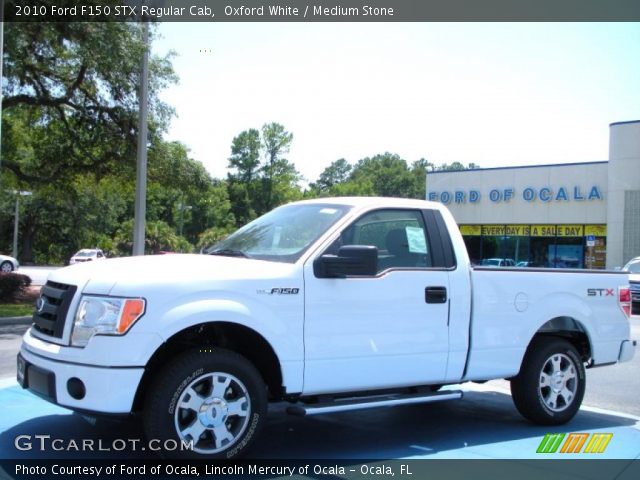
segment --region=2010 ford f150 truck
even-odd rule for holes
[[[283,206],[246,225],[203,255],[149,256],[108,260],[63,268],[51,274],[37,302],[32,328],[25,334],[18,360],[19,384],[57,404],[89,414],[140,414],[148,438],[190,442],[193,455],[228,458],[242,453],[258,433],[270,402],[290,401],[289,413],[305,415],[461,398],[462,391],[438,390],[442,385],[502,378],[510,379],[514,404],[526,418],[541,425],[568,422],[579,409],[585,390],[585,367],[619,363],[633,358],[635,343],[629,339],[630,292],[626,273],[503,268],[470,268],[468,254],[453,217],[442,205],[423,201],[385,198],[333,198],[299,202]]]

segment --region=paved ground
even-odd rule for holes
[[[22,336],[29,326],[25,324],[9,324],[5,323],[4,319],[0,319],[0,379],[7,378],[15,378],[16,372],[16,355],[19,350]]]
[[[270,411],[266,427],[249,457],[259,459],[356,459],[360,460],[385,458],[474,459],[526,459],[541,458],[536,451],[545,434],[563,432],[613,433],[613,438],[600,458],[634,459],[640,455],[640,418],[584,407],[569,425],[561,427],[543,427],[531,425],[522,419],[513,407],[509,395],[490,386],[479,388],[471,387],[463,400],[428,405],[391,408],[304,418],[291,417],[284,413],[284,406],[277,406]],[[0,399],[3,409],[0,428],[0,457],[25,459],[44,458],[148,458],[154,455],[147,450],[118,452],[108,451],[83,453],[34,449],[30,451],[18,451],[15,446],[16,436],[50,434],[52,438],[101,441],[105,449],[117,439],[142,439],[141,431],[135,422],[121,424],[102,421],[93,426],[77,415],[43,401],[13,384],[5,382],[5,388],[0,389]],[[555,453],[544,457],[563,458],[563,454]]]

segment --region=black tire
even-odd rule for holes
[[[574,417],[582,402],[586,385],[586,379],[584,365],[575,347],[565,340],[549,337],[541,337],[534,340],[527,350],[519,374],[511,380],[511,390],[514,403],[518,411],[527,419],[537,424],[546,425],[558,425],[566,423]]]
[[[240,456],[246,451],[258,433],[266,417],[267,405],[266,386],[258,371],[248,360],[234,352],[215,348],[188,350],[156,375],[147,391],[143,414],[144,431],[148,441],[153,441],[158,445],[163,445],[169,440],[170,449],[174,440],[180,445],[182,441],[193,442],[193,450],[177,450],[160,452],[170,457],[230,459]]]
[[[13,264],[9,261],[5,261],[0,264],[0,272],[8,273],[13,271],[14,269]]]

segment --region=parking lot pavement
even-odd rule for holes
[[[567,453],[540,454],[536,452],[546,433],[612,433],[612,438],[602,454],[574,454],[571,458],[634,459],[640,457],[640,417],[584,407],[571,423],[560,427],[535,426],[522,419],[514,408],[509,395],[486,385],[465,387],[466,393],[463,400],[442,403],[370,410],[303,418],[287,416],[284,412],[285,405],[278,405],[270,411],[266,426],[249,456],[254,459],[320,459],[365,461],[371,459],[567,459]],[[97,451],[89,452],[40,450],[35,440],[33,450],[21,451],[14,445],[19,435],[50,435],[64,442],[90,440],[106,449],[111,447],[116,439],[143,439],[137,422],[116,423],[100,419],[94,427],[78,415],[44,401],[22,389],[12,380],[0,381],[0,404],[3,410],[0,423],[0,458],[28,459],[129,458],[155,458],[150,451]]]

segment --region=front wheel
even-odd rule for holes
[[[520,373],[511,380],[511,390],[514,403],[519,412],[526,418],[535,423],[545,425],[559,425],[567,422],[575,416],[581,404],[584,395],[586,384],[584,365],[575,347],[565,340],[546,337],[542,337],[533,341],[525,355]]]
[[[267,410],[266,388],[260,374],[249,361],[234,352],[216,348],[190,351],[182,355],[156,376],[147,394],[143,416],[144,427],[148,441],[159,441],[163,445],[191,445],[191,450],[165,452],[171,456],[199,458],[231,458],[239,456],[248,448],[262,424]]]

